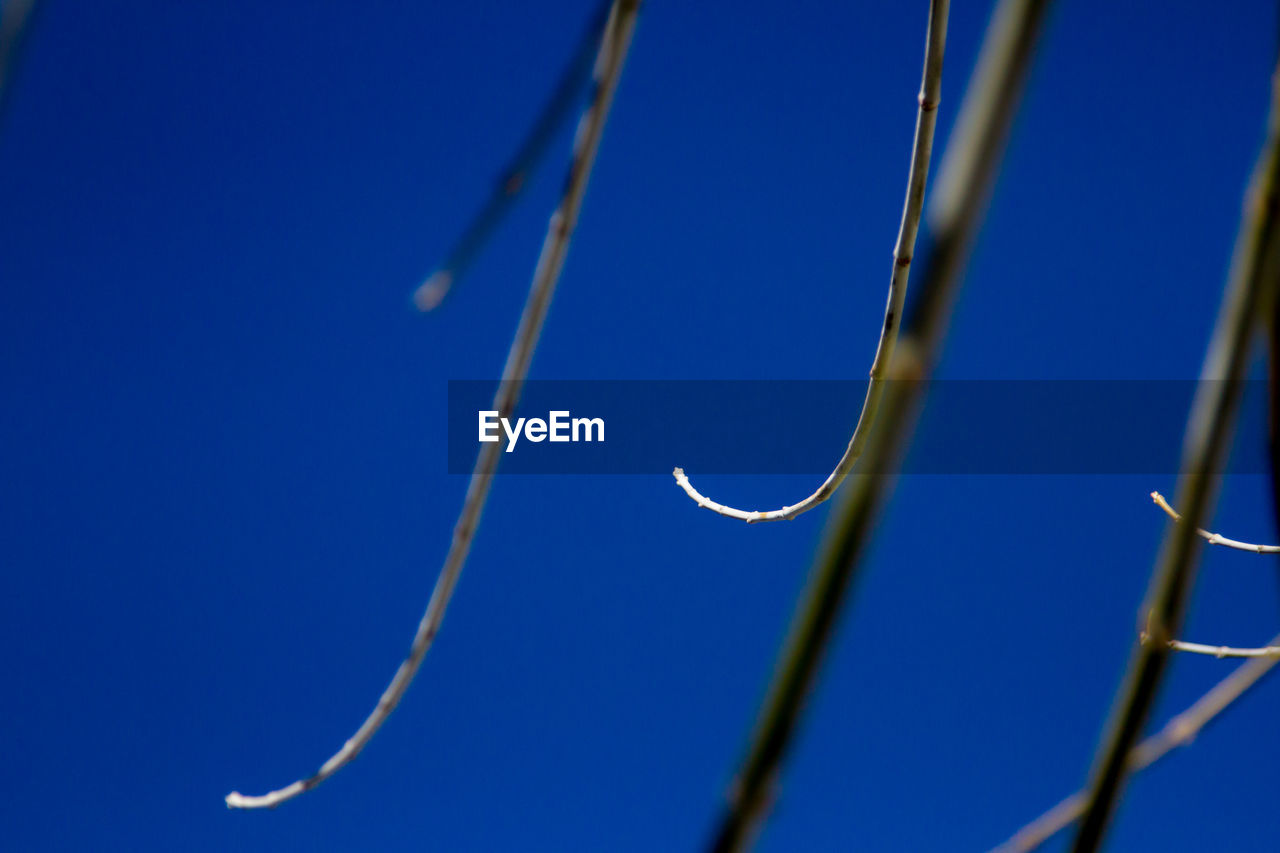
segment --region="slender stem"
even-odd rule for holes
[[[1139,737],[1161,681],[1169,655],[1168,642],[1179,632],[1192,585],[1199,548],[1198,524],[1207,515],[1215,496],[1216,480],[1212,472],[1218,471],[1227,451],[1242,388],[1251,335],[1257,323],[1267,272],[1280,242],[1276,239],[1277,177],[1280,172],[1280,91],[1274,79],[1268,138],[1251,180],[1227,288],[1207,356],[1185,435],[1178,498],[1185,522],[1168,527],[1142,612],[1150,614],[1149,630],[1153,642],[1137,645],[1115,701],[1109,724],[1095,756],[1086,806],[1073,847],[1076,852],[1093,851],[1099,847],[1122,789],[1130,750]]]
[[[1255,658],[1276,657],[1280,656],[1280,646],[1272,645],[1255,648],[1242,648],[1223,646],[1214,646],[1175,640],[1168,640],[1167,645],[1171,650],[1211,656],[1218,658]]]
[[[1220,545],[1234,549],[1259,553],[1280,553],[1280,545],[1264,545],[1244,542],[1227,538],[1219,534],[1197,528],[1196,533],[1212,545]],[[1152,492],[1151,496],[1154,502],[1175,521],[1181,521],[1182,517],[1171,507],[1159,492]]]
[[[828,500],[852,469],[863,452],[884,395],[887,371],[898,335],[911,265],[923,207],[941,91],[942,70],[947,28],[949,0],[931,0],[927,29],[925,56],[907,189],[899,230],[893,253],[893,262],[886,309],[863,406],[853,434],[838,464],[817,490],[796,504],[769,511],[746,511],[723,505],[704,496],[693,487],[682,469],[678,467],[673,471],[677,484],[699,505],[721,515],[749,522],[790,520]]]
[[[1275,667],[1280,657],[1256,657],[1240,666],[1183,712],[1169,720],[1159,732],[1148,737],[1129,753],[1127,765],[1130,772],[1142,771],[1176,748],[1187,745],[1214,719]],[[1088,791],[1080,790],[1066,798],[1019,830],[1008,840],[995,849],[991,853],[1025,853],[1035,849],[1072,823],[1084,812]],[[1280,643],[1280,634],[1272,639],[1273,647]]]
[[[604,0],[583,34],[570,62],[561,75],[552,94],[514,155],[500,174],[486,203],[474,216],[445,257],[444,262],[414,291],[413,300],[419,311],[430,311],[439,305],[478,255],[528,183],[532,174],[543,158],[554,135],[571,113],[583,84],[591,75],[592,64],[612,5],[610,0]]]
[[[994,14],[943,161],[938,190],[931,199],[928,222],[933,239],[921,270],[921,281],[903,323],[903,335],[891,359],[883,408],[869,439],[863,463],[875,463],[875,470],[889,470],[902,453],[913,430],[916,409],[923,383],[916,381],[928,375],[945,330],[945,320],[971,246],[979,230],[1047,8],[1048,0],[1002,0]],[[816,679],[819,664],[832,635],[836,619],[890,481],[886,475],[858,475],[848,481],[824,529],[823,540],[782,649],[744,759],[731,790],[728,806],[718,825],[711,847],[715,851],[742,850],[751,843],[768,809],[780,764],[798,724],[801,707]]]
[[[597,88],[591,103],[580,121],[564,195],[551,218],[520,323],[510,350],[493,407],[506,417],[514,410],[577,222],[585,190],[632,35],[639,4],[638,0],[616,0],[601,40],[596,67]],[[499,442],[484,445],[479,454],[453,534],[451,546],[407,656],[372,711],[356,733],[315,774],[261,796],[245,796],[234,791],[225,798],[229,808],[273,807],[319,785],[357,756],[395,709],[415,676],[441,624],[473,540],[503,444]]]

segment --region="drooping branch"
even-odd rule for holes
[[[1180,630],[1192,585],[1199,548],[1198,524],[1207,516],[1215,495],[1216,477],[1227,452],[1242,389],[1249,347],[1265,291],[1272,287],[1266,277],[1276,269],[1275,256],[1278,248],[1276,212],[1280,194],[1280,77],[1274,79],[1267,141],[1254,171],[1247,197],[1231,272],[1186,430],[1177,503],[1183,512],[1183,523],[1172,525],[1166,532],[1142,612],[1150,614],[1149,631],[1153,642],[1138,644],[1116,699],[1105,735],[1099,744],[1088,786],[1087,804],[1072,849],[1078,853],[1090,853],[1099,847],[1123,787],[1130,752],[1143,727],[1166,668],[1170,650],[1168,644]]]
[[[1169,720],[1159,732],[1148,737],[1129,753],[1127,768],[1129,772],[1138,772],[1150,766],[1178,747],[1186,746],[1223,711],[1271,671],[1280,660],[1277,656],[1260,656],[1240,666],[1183,712]],[[1007,841],[993,849],[992,853],[1026,853],[1035,849],[1079,818],[1086,806],[1088,791],[1080,790],[1066,798],[1019,830]],[[1280,634],[1271,640],[1272,649],[1280,645]]]
[[[595,69],[597,89],[579,124],[564,194],[549,224],[524,310],[507,359],[493,408],[508,417],[516,406],[567,252],[632,35],[639,4],[638,0],[615,0],[601,39]],[[315,774],[261,796],[246,796],[234,791],[225,798],[228,808],[271,808],[319,785],[352,760],[366,746],[399,703],[416,674],[440,626],[468,554],[503,446],[501,442],[484,444],[479,453],[445,561],[415,635],[410,651],[372,711],[358,730]]]
[[[723,505],[700,494],[691,484],[682,468],[675,468],[673,474],[679,487],[700,506],[721,515],[749,522],[790,520],[828,500],[847,476],[863,452],[884,395],[887,372],[900,327],[911,264],[923,207],[941,91],[941,80],[947,28],[949,0],[931,0],[927,29],[925,58],[906,194],[900,227],[894,249],[891,277],[885,314],[862,409],[853,434],[838,464],[816,491],[796,504],[769,511],[746,511]]]
[[[430,274],[414,292],[413,300],[419,311],[430,311],[439,305],[478,255],[528,183],[530,178],[540,163],[557,131],[572,113],[584,83],[591,75],[592,65],[611,6],[610,0],[605,0],[594,15],[550,97],[511,160],[500,173],[487,201],[468,224],[439,267]]]
[[[1244,542],[1227,538],[1219,534],[1197,528],[1196,533],[1212,545],[1220,545],[1234,549],[1258,553],[1280,553],[1280,545],[1264,545]],[[1156,505],[1166,512],[1175,521],[1181,521],[1182,517],[1171,507],[1159,492],[1152,492],[1151,496]]]
[[[928,222],[932,239],[920,273],[920,283],[903,323],[903,335],[891,358],[882,410],[870,434],[864,460],[876,463],[875,471],[891,471],[911,436],[923,383],[916,381],[928,376],[943,338],[947,315],[973,242],[979,230],[1048,7],[1048,0],[1002,0],[993,16],[941,168],[938,189],[930,201]],[[714,851],[738,851],[750,845],[773,798],[774,781],[798,724],[802,703],[810,693],[855,569],[867,546],[875,517],[892,480],[887,474],[856,475],[847,482],[826,525],[819,551],[794,615],[751,738],[711,844]]]

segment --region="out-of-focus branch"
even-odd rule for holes
[[[677,483],[698,505],[725,516],[749,522],[790,520],[826,501],[844,480],[863,451],[883,398],[888,367],[898,335],[913,254],[922,213],[941,90],[942,67],[945,48],[949,0],[931,0],[926,36],[926,49],[907,190],[900,227],[893,254],[893,262],[886,309],[862,410],[853,434],[838,465],[815,492],[795,504],[768,511],[745,511],[721,504],[702,495],[693,487],[680,467],[673,470]]]
[[[18,57],[38,4],[37,0],[8,0],[0,5],[0,126],[3,125],[7,102]]]
[[[886,393],[860,465],[878,472],[892,470],[910,438],[923,378],[928,375],[944,334],[945,320],[974,239],[978,233],[1047,9],[1048,0],[1002,0],[994,13],[955,128],[948,143],[938,184],[929,205],[928,222],[932,240],[919,273],[921,278],[903,324],[903,334],[890,360]],[[717,851],[737,851],[748,846],[759,829],[772,798],[775,779],[798,722],[802,704],[810,692],[852,578],[891,478],[883,473],[857,474],[846,482],[824,530],[823,539],[781,651],[745,757],[732,787],[728,804],[710,846]]]
[[[1234,549],[1259,553],[1280,553],[1280,546],[1274,545],[1264,545],[1244,542],[1227,538],[1219,534],[1197,528],[1195,532],[1210,544],[1223,546]],[[1159,492],[1152,492],[1151,496],[1156,505],[1166,512],[1173,520],[1181,522],[1182,518],[1167,502]]]
[[[1072,850],[1080,853],[1098,849],[1123,787],[1129,754],[1144,725],[1162,679],[1170,651],[1168,644],[1180,629],[1193,582],[1200,539],[1196,531],[1215,499],[1216,476],[1227,452],[1241,393],[1252,333],[1257,323],[1264,292],[1273,286],[1267,280],[1278,246],[1276,216],[1280,185],[1280,76],[1273,79],[1268,137],[1250,183],[1231,272],[1186,431],[1177,504],[1183,511],[1183,523],[1168,526],[1142,611],[1149,614],[1151,642],[1137,645],[1113,707],[1109,724],[1097,751],[1088,787],[1087,803]]]
[[[413,300],[418,309],[425,312],[438,306],[476,258],[525,187],[544,156],[556,132],[572,113],[584,83],[591,75],[592,59],[596,54],[612,3],[604,0],[584,32],[570,62],[561,75],[552,94],[514,155],[500,174],[486,203],[474,216],[445,257],[444,262],[414,291]]]
[[[1130,773],[1145,769],[1178,747],[1187,745],[1224,710],[1273,669],[1280,657],[1257,657],[1240,666],[1182,713],[1170,719],[1160,731],[1148,737],[1129,753],[1127,768]],[[1035,849],[1076,820],[1084,812],[1088,791],[1080,790],[1066,798],[1025,826],[991,853],[1026,853]],[[1273,647],[1280,643],[1280,634],[1271,640]]]
[[[633,32],[640,0],[615,0],[600,43],[596,66],[597,90],[578,127],[565,193],[551,218],[520,323],[509,352],[494,406],[501,416],[509,416],[516,406],[577,221],[586,187]],[[440,626],[470,548],[503,446],[501,442],[484,444],[478,456],[444,564],[414,638],[409,652],[375,707],[356,733],[313,775],[261,796],[246,796],[234,791],[225,798],[228,808],[271,808],[319,785],[352,760],[366,746],[399,703],[416,674]]]

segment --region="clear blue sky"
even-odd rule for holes
[[[34,25],[0,137],[1,390],[0,451],[1,845],[13,850],[694,850],[705,841],[748,730],[826,513],[749,529],[695,508],[666,476],[500,478],[441,637],[401,708],[358,761],[316,791],[271,813],[228,813],[226,791],[261,792],[313,771],[361,722],[404,653],[445,549],[466,479],[445,473],[445,381],[498,375],[557,187],[569,134],[486,255],[438,314],[415,315],[407,298],[474,210],[558,74],[593,3],[99,3],[50,0]],[[646,4],[533,377],[570,379],[863,378],[879,327],[908,159],[927,5],[920,3]],[[1080,784],[1134,637],[1136,615],[1163,522],[1146,493],[1173,490],[1172,477],[906,477],[901,480],[797,741],[761,850],[982,850]],[[939,371],[948,378],[1186,379],[1196,377],[1225,276],[1243,189],[1261,140],[1276,30],[1273,3],[1077,2],[1056,8]],[[1275,850],[1279,679],[1262,686],[1194,745],[1133,781],[1114,828],[1112,850]],[[1186,636],[1205,642],[1260,645],[1280,623],[1275,571],[1264,559],[1216,550],[1206,554]],[[987,3],[954,3],[938,147],[950,129],[988,12]],[[1275,540],[1266,480],[1231,477],[1214,524],[1236,538]],[[813,487],[812,477],[720,477],[698,483],[725,501],[756,506],[791,502]],[[1228,672],[1229,661],[1178,659],[1155,714],[1162,721]]]

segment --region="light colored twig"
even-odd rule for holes
[[[1280,201],[1280,76],[1273,77],[1268,136],[1250,181],[1231,270],[1184,437],[1181,480],[1177,499],[1186,523],[1172,525],[1166,531],[1142,612],[1150,613],[1149,632],[1154,642],[1137,644],[1121,687],[1117,692],[1107,729],[1098,746],[1088,787],[1087,801],[1072,848],[1076,853],[1091,853],[1099,848],[1123,786],[1131,749],[1143,729],[1171,652],[1167,644],[1180,630],[1194,577],[1199,547],[1198,524],[1207,516],[1215,496],[1216,476],[1228,449],[1241,394],[1252,335],[1260,320],[1260,307],[1272,283],[1266,279],[1279,248],[1276,211]]]
[[[1280,646],[1271,645],[1257,648],[1243,648],[1223,646],[1214,646],[1175,640],[1170,640],[1166,643],[1171,650],[1206,655],[1218,658],[1255,658],[1276,657],[1280,656]]]
[[[505,416],[514,411],[577,221],[580,207],[631,38],[639,5],[638,0],[615,0],[601,39],[596,67],[597,89],[579,124],[564,195],[551,218],[520,323],[511,346],[493,407]],[[503,446],[501,442],[484,444],[477,459],[447,555],[408,654],[371,713],[357,731],[315,774],[262,796],[246,796],[234,791],[225,798],[228,808],[271,808],[321,784],[359,754],[397,706],[418,670],[440,626],[471,545]]]
[[[445,256],[445,260],[414,290],[413,301],[419,311],[428,312],[439,306],[481,251],[524,189],[543,158],[556,132],[571,113],[584,82],[591,74],[593,60],[611,8],[611,0],[604,0],[583,34],[570,62],[562,73],[550,97],[512,158],[501,172],[485,204],[474,216]]]
[[[1237,668],[1183,712],[1170,719],[1160,731],[1148,737],[1129,753],[1127,765],[1129,772],[1138,772],[1150,766],[1178,747],[1187,745],[1223,711],[1274,668],[1280,657],[1269,656],[1255,658]],[[1082,814],[1086,805],[1087,791],[1080,790],[1066,798],[1019,830],[991,853],[1028,853],[1068,826]],[[1280,634],[1270,642],[1280,645]]]
[[[994,13],[943,160],[938,186],[929,203],[928,221],[931,240],[903,327],[902,337],[891,358],[885,397],[863,457],[876,472],[892,471],[911,437],[920,398],[933,364],[944,335],[949,308],[981,223],[1048,7],[1048,0],[1002,0]],[[799,724],[801,709],[816,680],[820,664],[879,511],[893,481],[889,475],[859,474],[847,480],[825,525],[822,541],[789,627],[745,755],[731,789],[728,803],[710,847],[716,851],[737,851],[748,847],[764,820],[783,757]]]
[[[1260,553],[1280,553],[1280,545],[1264,545],[1244,542],[1227,538],[1219,534],[1209,532],[1203,529],[1197,528],[1196,532],[1211,545],[1219,545],[1238,550]],[[1152,492],[1151,496],[1154,502],[1158,506],[1175,521],[1182,521],[1181,517],[1167,502],[1159,492]]]
[[[898,335],[914,250],[922,213],[941,92],[941,80],[946,38],[949,0],[935,0],[931,3],[921,87],[917,97],[918,109],[907,188],[899,231],[893,252],[893,261],[886,308],[862,409],[852,436],[839,462],[819,488],[798,503],[770,511],[746,511],[721,504],[704,496],[693,487],[682,468],[675,468],[673,474],[679,487],[700,506],[724,516],[751,523],[790,520],[828,500],[847,476],[863,452],[884,395],[887,371]]]

